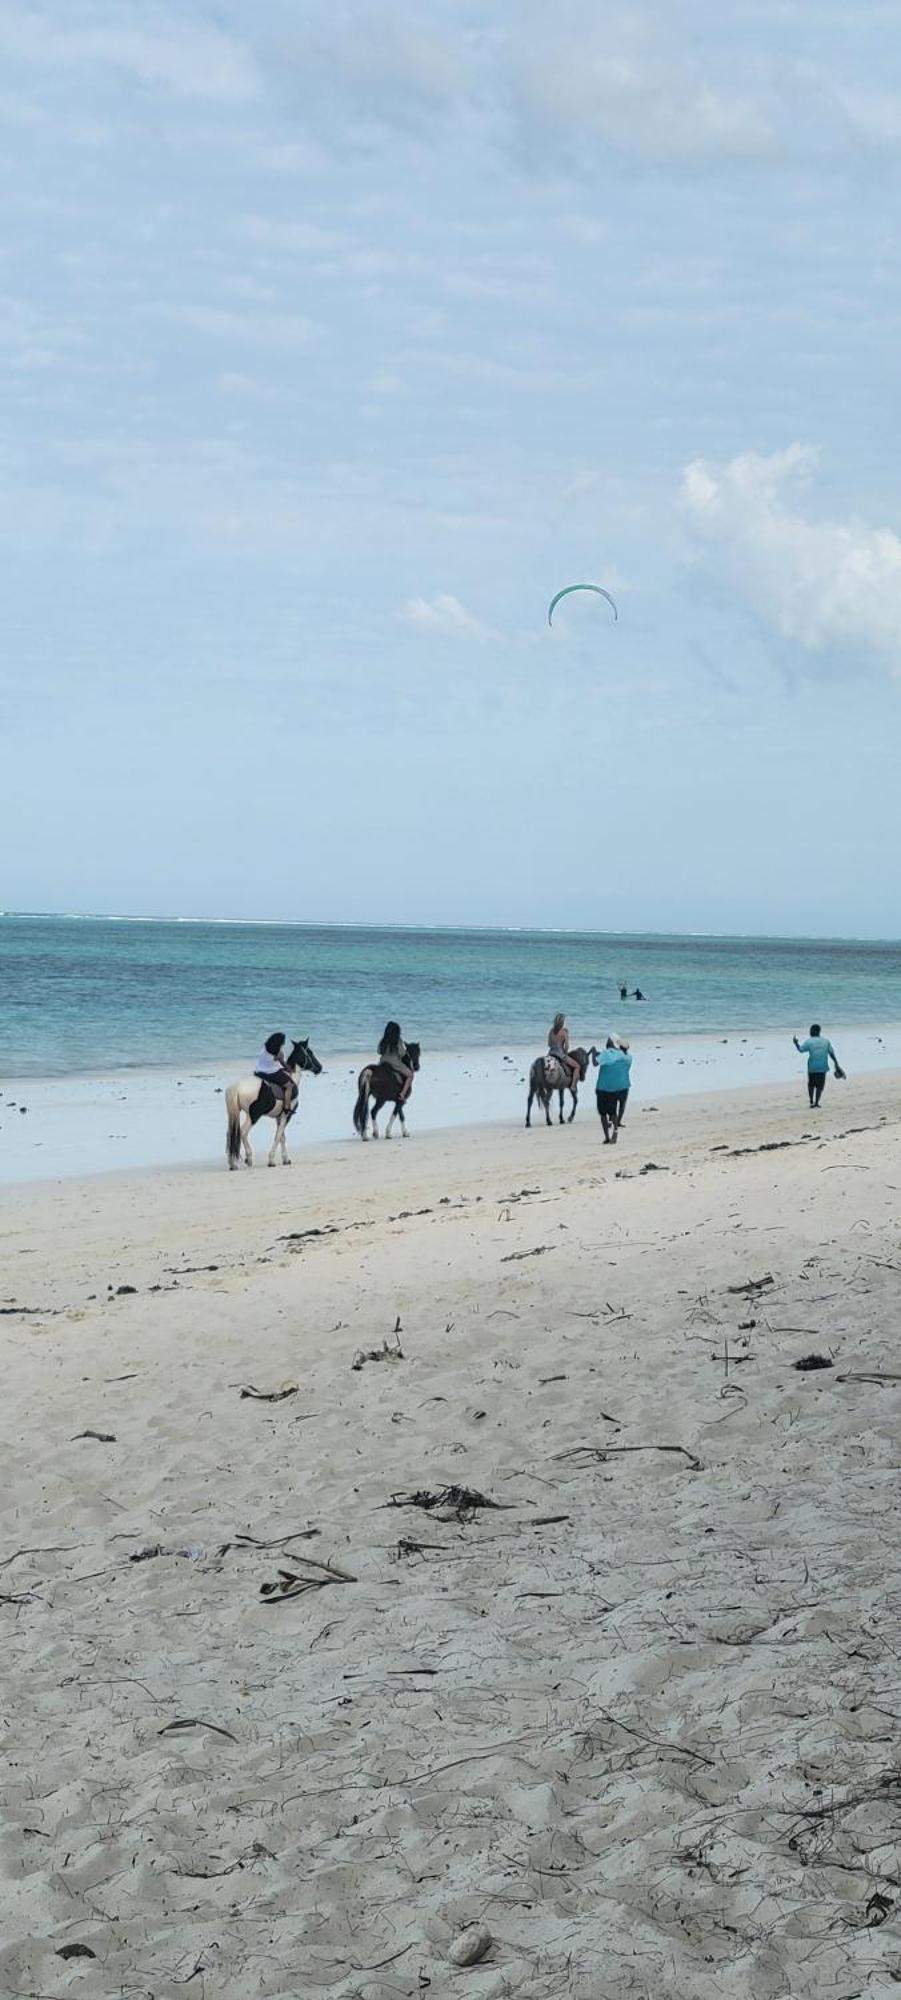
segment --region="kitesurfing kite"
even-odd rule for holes
[[[617,607],[610,593],[598,585],[591,583],[581,583],[565,587],[556,593],[550,602],[547,615],[548,623],[551,627],[554,610],[561,600],[574,592],[585,591],[592,592],[605,598],[612,608],[614,619],[618,619]]]

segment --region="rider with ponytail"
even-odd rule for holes
[[[394,1071],[404,1081],[399,1101],[403,1104],[409,1096],[412,1085],[414,1073],[399,1024],[394,1021],[388,1021],[378,1046],[378,1054],[381,1062]]]

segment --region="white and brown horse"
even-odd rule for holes
[[[554,1093],[558,1095],[560,1124],[564,1122],[563,1100],[565,1091],[569,1090],[573,1099],[568,1123],[574,1119],[578,1101],[578,1084],[573,1082],[556,1057],[546,1055],[535,1060],[530,1068],[529,1091],[525,1124],[530,1128],[532,1104],[536,1098],[544,1110],[547,1124],[551,1125],[550,1102]],[[571,1062],[578,1066],[578,1082],[584,1082],[591,1052],[579,1047],[569,1051]]]
[[[390,1138],[395,1117],[399,1117],[403,1137],[408,1136],[401,1102],[404,1080],[388,1063],[376,1062],[359,1073],[358,1093],[353,1115],[354,1128],[363,1140],[367,1140],[371,1101],[372,1138],[379,1139],[377,1118],[385,1103],[391,1103],[393,1107],[384,1136]],[[419,1072],[421,1045],[416,1042],[408,1042],[406,1048],[409,1064],[414,1073]]]
[[[291,1164],[286,1151],[286,1129],[297,1108],[299,1100],[299,1075],[308,1072],[314,1075],[321,1074],[322,1066],[306,1039],[294,1043],[284,1065],[295,1081],[295,1095],[290,1111],[286,1113],[281,1097],[257,1076],[246,1077],[226,1091],[227,1126],[226,1154],[230,1171],[240,1164],[242,1149],[246,1166],[253,1167],[253,1157],[249,1137],[250,1131],[261,1117],[273,1117],[276,1121],[275,1136],[268,1157],[268,1166],[275,1166],[279,1149],[283,1166]]]

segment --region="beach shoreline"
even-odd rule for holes
[[[207,1063],[169,1069],[150,1067],[109,1072],[0,1079],[0,1186],[123,1170],[220,1160],[224,1147],[224,1087],[252,1069],[252,1060],[238,1056],[231,1065]],[[638,1105],[710,1091],[779,1085],[788,1093],[803,1093],[804,1065],[786,1033],[631,1035],[634,1062],[633,1102]],[[425,1054],[407,1115],[412,1134],[476,1125],[519,1127],[524,1123],[529,1066],[539,1047],[496,1046]],[[351,1138],[357,1072],[369,1058],[363,1051],[320,1052],[325,1074],[302,1080],[300,1107],[290,1129],[291,1154],[306,1157],[311,1149]],[[850,1081],[834,1088],[853,1091],[854,1079],[901,1069],[901,1025],[895,1023],[832,1030]],[[266,1158],[275,1126],[266,1120],[252,1138],[257,1159]],[[593,1115],[594,1073],[590,1068],[580,1094],[580,1116]]]

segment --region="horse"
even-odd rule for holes
[[[265,1081],[255,1076],[244,1078],[226,1091],[227,1126],[226,1155],[230,1171],[240,1164],[242,1146],[246,1165],[251,1168],[254,1163],[249,1138],[250,1130],[261,1117],[273,1117],[276,1121],[275,1136],[268,1157],[268,1166],[274,1167],[280,1149],[282,1166],[291,1165],[286,1149],[286,1127],[295,1114],[299,1101],[298,1072],[319,1075],[323,1067],[310,1046],[309,1039],[294,1042],[284,1066],[296,1081],[295,1097],[290,1111],[286,1114],[281,1100]]]
[[[405,1082],[389,1064],[378,1062],[361,1071],[358,1080],[358,1092],[353,1115],[354,1128],[364,1141],[368,1139],[368,1125],[370,1114],[370,1098],[374,1099],[371,1113],[373,1138],[378,1139],[377,1117],[384,1105],[390,1102],[393,1107],[385,1132],[385,1139],[390,1138],[395,1117],[399,1117],[403,1138],[408,1137],[403,1108],[400,1099]],[[409,1041],[406,1046],[409,1063],[414,1073],[419,1071],[421,1044]]]
[[[556,1091],[559,1101],[559,1123],[564,1123],[563,1101],[565,1090],[569,1089],[573,1100],[568,1122],[572,1122],[575,1116],[578,1100],[578,1085],[567,1080],[557,1058],[546,1055],[535,1060],[530,1068],[529,1091],[525,1124],[528,1129],[531,1125],[531,1112],[533,1101],[537,1098],[545,1113],[547,1126],[551,1126],[550,1102],[552,1096]],[[587,1071],[590,1052],[580,1047],[569,1051],[571,1060],[578,1064],[579,1082],[584,1082]]]

